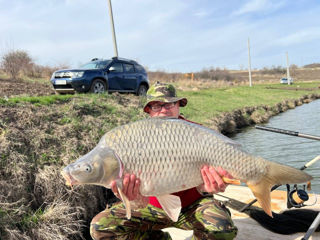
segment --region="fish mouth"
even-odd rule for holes
[[[64,183],[68,186],[72,186],[71,187],[80,183],[75,179],[73,178],[71,174],[66,172],[63,170],[62,169],[61,173],[64,178],[66,181],[66,183]]]

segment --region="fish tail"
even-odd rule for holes
[[[269,178],[273,185],[275,184],[300,183],[309,182],[307,181],[313,180],[311,176],[305,172],[288,166],[273,162],[268,162],[268,171],[266,177]]]
[[[310,181],[312,177],[306,173],[300,170],[287,166],[272,162],[267,162],[267,172],[257,183],[247,182],[248,187],[250,188],[257,199],[259,204],[268,215],[272,217],[271,203],[271,199],[270,192],[272,186],[277,185],[299,183]]]

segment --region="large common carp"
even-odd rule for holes
[[[164,210],[173,221],[177,221],[181,208],[181,203],[179,197],[169,194],[201,185],[203,183],[200,170],[203,165],[209,165],[215,167],[221,167],[229,172],[234,178],[246,183],[250,188],[264,210],[268,215],[272,216],[270,200],[270,189],[274,184],[300,183],[308,181],[313,178],[304,172],[291,167],[268,161],[260,157],[252,156],[240,148],[239,144],[215,131],[200,125],[177,119],[170,119],[152,118],[131,123],[117,127],[105,134],[93,150],[63,169],[62,173],[69,185],[82,184],[92,184],[104,186],[110,188],[111,181],[117,180],[119,193],[126,207],[128,219],[131,215],[130,203],[121,190],[121,179],[125,173],[135,174],[141,180],[140,191],[143,196],[156,196]]]

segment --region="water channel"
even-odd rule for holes
[[[256,129],[252,126],[244,129],[231,138],[241,144],[245,150],[254,155],[261,156],[268,160],[286,164],[287,165],[299,168],[319,155],[320,155],[320,141],[308,139],[271,132]],[[265,124],[261,124],[261,126],[271,127],[289,130],[312,135],[320,136],[320,99],[303,105],[287,111],[269,119],[269,122]],[[315,178],[312,181],[312,192],[320,194],[320,160],[305,170]],[[285,187],[281,187],[281,189],[285,189]]]

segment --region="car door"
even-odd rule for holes
[[[107,72],[108,81],[109,91],[115,91],[120,90],[122,89],[121,84],[121,79],[123,79],[124,72],[122,63],[118,62],[114,62],[109,68]]]
[[[134,65],[132,64],[127,63],[123,63],[124,74],[124,78],[122,82],[123,86],[124,89],[127,90],[133,91],[136,89],[137,83],[137,75],[135,71]]]

